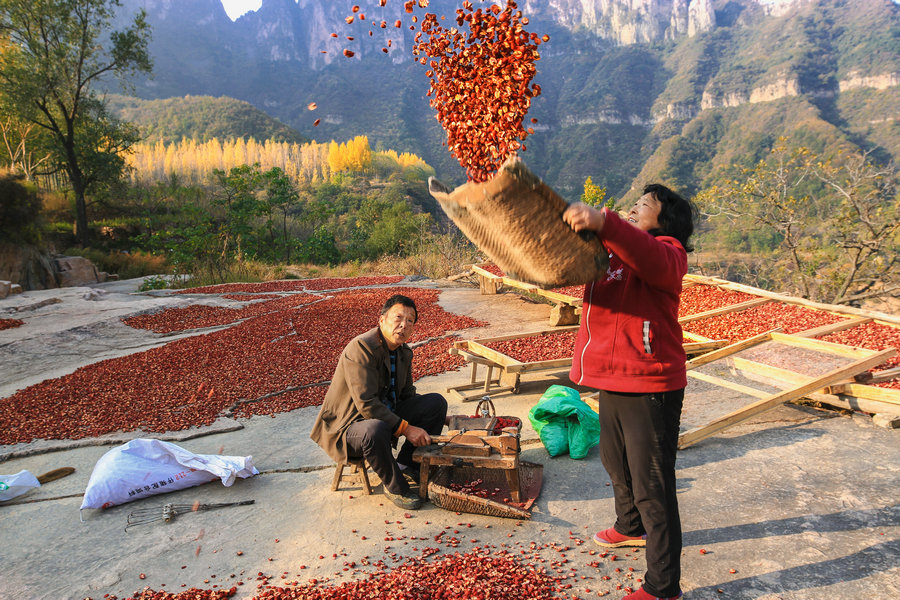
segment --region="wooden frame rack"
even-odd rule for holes
[[[700,285],[707,285],[748,294],[755,297],[746,301],[682,317],[678,321],[685,324],[704,319],[746,310],[772,302],[792,304],[841,316],[842,321],[793,334],[792,338],[806,338],[817,343],[828,344],[811,339],[874,321],[880,324],[900,329],[900,317],[878,312],[813,302],[804,299],[768,291],[714,277],[689,274],[684,277],[684,288]],[[486,395],[492,391],[518,391],[519,379],[522,372],[565,367],[571,364],[571,360],[543,361],[532,363],[520,363],[484,347],[484,343],[533,335],[521,335],[457,343],[450,351],[464,357],[473,364],[471,382],[467,385],[447,389],[458,393],[481,388]],[[841,381],[826,384],[801,396],[835,406],[868,412],[900,415],[900,390],[871,385],[900,377],[900,367],[894,367],[873,375],[865,370]],[[470,274],[477,275],[482,294],[496,294],[503,285],[546,298],[554,304],[550,317],[551,326],[562,324],[576,323],[581,310],[582,299],[561,294],[491,273],[482,265],[472,265]],[[728,341],[711,339],[685,331],[685,349],[689,357],[728,347]],[[786,384],[793,382],[798,387],[808,382],[804,375],[784,371],[777,379]],[[477,367],[480,363],[489,370],[484,382],[477,380]],[[832,344],[850,351],[873,352],[838,344]],[[558,327],[555,331],[537,332],[543,334],[566,330]],[[495,368],[499,373],[493,378]]]

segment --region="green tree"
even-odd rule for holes
[[[34,123],[22,121],[7,114],[0,122],[0,137],[3,143],[0,153],[0,161],[14,171],[22,174],[27,181],[33,181],[38,168],[51,159],[51,153],[46,150],[46,135],[42,136]]]
[[[263,174],[266,190],[266,201],[270,211],[280,210],[282,220],[282,240],[284,248],[284,257],[285,263],[290,263],[290,251],[291,245],[288,238],[287,223],[289,214],[299,201],[299,191],[291,179],[281,168],[275,167]]]
[[[214,199],[214,203],[225,207],[225,239],[223,243],[223,252],[228,253],[230,244],[234,244],[238,257],[245,251],[244,244],[253,241],[253,220],[266,211],[266,206],[259,196],[262,179],[258,164],[233,167],[227,172],[217,169],[213,171],[213,176],[218,188]]]
[[[821,159],[805,147],[792,147],[782,137],[766,158],[751,169],[745,169],[742,178],[703,191],[694,198],[698,206],[710,219],[725,219],[732,225],[751,221],[769,232],[769,239],[782,242],[772,258],[761,262],[757,278],[816,301],[838,304],[854,304],[870,298],[900,297],[900,273],[897,267],[900,254],[900,200],[897,170],[892,166],[880,166],[870,162],[868,152],[843,154],[831,160]]]
[[[583,203],[596,208],[608,207],[613,209],[614,201],[610,199],[604,202],[607,192],[606,188],[593,183],[592,179],[589,175],[584,182],[584,189],[580,201]]]
[[[108,115],[104,103],[93,89],[96,83],[109,74],[124,77],[136,71],[150,72],[151,63],[147,48],[149,32],[144,10],[139,11],[127,28],[121,31],[110,31],[120,0],[0,0],[0,93],[5,109],[23,121],[32,122],[47,132],[53,140],[52,150],[56,161],[65,169],[75,198],[76,214],[76,232],[82,246],[88,243],[87,196],[93,186],[120,174],[125,165],[120,156],[136,139],[136,131]]]
[[[899,179],[895,165],[882,166],[871,162],[868,153],[853,153],[839,156],[833,160],[816,163],[813,174],[835,198],[836,210],[831,211],[825,226],[832,244],[839,249],[840,260],[825,270],[828,294],[832,303],[856,303],[871,298],[900,297],[900,204]]]

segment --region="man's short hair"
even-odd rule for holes
[[[395,294],[386,300],[381,310],[381,315],[387,314],[393,306],[399,304],[405,307],[412,308],[414,312],[414,322],[417,322],[418,318],[417,308],[415,302],[410,298],[401,294]]]

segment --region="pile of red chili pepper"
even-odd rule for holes
[[[119,430],[154,432],[174,431],[212,424],[220,416],[245,417],[278,413],[321,404],[340,352],[351,338],[375,326],[382,303],[395,292],[411,296],[419,307],[419,320],[412,342],[415,346],[413,372],[416,379],[462,367],[464,360],[447,352],[455,338],[447,333],[485,324],[479,321],[444,311],[437,302],[440,291],[391,287],[359,289],[320,295],[301,293],[249,305],[243,309],[201,310],[202,318],[185,319],[185,309],[175,309],[128,320],[129,324],[164,332],[241,321],[216,331],[179,339],[160,347],[87,365],[65,376],[43,381],[0,400],[0,444],[27,442],[37,439],[76,439],[92,437]]]
[[[496,418],[496,422],[491,434],[498,435],[506,428],[513,427],[517,429],[521,429],[521,420],[515,417],[506,417],[498,416]]]
[[[14,319],[0,318],[0,330],[10,329],[22,326],[25,322],[19,319]]]

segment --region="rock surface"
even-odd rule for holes
[[[24,290],[35,290],[50,289],[59,287],[56,278],[53,263],[49,253],[32,246],[23,246],[8,244],[0,244],[0,280],[6,280],[12,283],[20,285]]]
[[[89,259],[78,256],[64,256],[54,255],[46,250],[31,246],[23,246],[8,244],[0,244],[0,300],[10,294],[28,290],[40,290],[91,285],[119,279],[118,277],[99,270]],[[9,287],[4,286],[3,282],[10,283]]]

